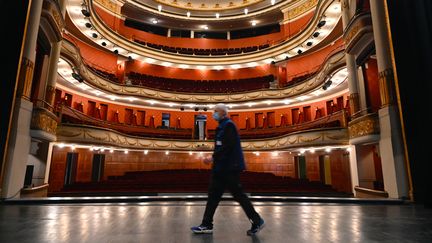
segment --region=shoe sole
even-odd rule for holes
[[[211,234],[214,232],[211,230],[206,230],[198,231],[192,230],[193,233],[198,234]]]
[[[264,228],[265,224],[265,223],[259,227],[255,233],[249,232],[248,230],[247,235],[252,236],[250,235],[255,235],[256,234]]]

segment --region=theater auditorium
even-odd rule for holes
[[[430,116],[429,112],[432,69],[432,3],[426,0],[58,0],[24,0],[5,2],[3,76],[1,121],[0,200],[0,242],[321,242],[432,242],[432,201],[429,164]],[[212,224],[207,220],[212,202],[216,207]],[[249,200],[259,218],[250,216]]]

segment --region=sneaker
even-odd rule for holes
[[[212,234],[213,232],[213,227],[211,226],[200,225],[198,226],[191,227],[191,229],[194,233],[199,234]]]
[[[252,223],[251,229],[247,231],[247,235],[253,235],[257,233],[263,228],[265,223],[263,219],[261,217],[260,220],[258,224]]]

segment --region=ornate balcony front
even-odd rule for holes
[[[361,59],[369,54],[374,47],[374,40],[372,23],[371,12],[365,12],[356,15],[352,18],[350,22],[344,31],[344,37],[346,45],[346,52],[355,56],[357,60],[361,60]]]
[[[366,115],[360,116],[352,120],[348,124],[348,128],[350,143],[353,144],[367,143],[374,142],[378,142],[380,137],[380,127],[378,114],[374,113],[367,113]]]
[[[30,133],[31,133],[31,137],[51,142],[56,141],[56,133],[58,121],[58,117],[52,112],[53,110],[48,104],[42,101],[37,101],[33,109],[31,124],[31,128]]]

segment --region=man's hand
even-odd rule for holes
[[[212,156],[207,156],[209,157],[204,158],[203,163],[204,161],[204,164],[208,165],[212,163],[213,161],[213,160]]]

